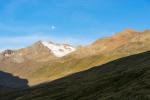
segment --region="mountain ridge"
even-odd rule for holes
[[[35,55],[35,60],[26,61],[26,62],[18,64],[18,63],[9,64],[9,62],[1,62],[0,65],[0,69],[14,74],[22,77],[29,80],[29,85],[33,85],[54,80],[71,74],[74,73],[86,70],[91,68],[94,66],[101,65],[114,60],[120,58],[131,55],[140,53],[146,51],[150,50],[150,31],[139,32],[126,30],[128,31],[119,32],[121,34],[117,34],[107,38],[97,40],[97,41],[90,45],[83,47],[78,48],[73,52],[70,53],[65,56],[60,58],[56,58],[55,56],[51,56],[49,49],[46,48],[42,46],[40,46],[42,49],[45,48],[44,50],[48,53],[43,53],[44,56],[39,56],[41,57]],[[37,54],[42,53],[39,48]],[[33,52],[33,54],[35,53],[34,49],[31,53]],[[123,34],[128,34],[130,35],[125,35]],[[3,67],[1,66],[6,66],[8,67]],[[27,57],[31,57],[29,56],[27,55]],[[26,49],[29,50],[31,49]]]

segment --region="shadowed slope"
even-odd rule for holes
[[[148,100],[150,99],[149,94],[150,96],[150,52],[146,52],[144,53],[143,53],[127,57],[119,59],[103,65],[95,67],[86,71],[81,72],[65,77],[49,83],[38,85],[40,86],[33,87],[24,91],[20,93],[16,93],[12,94],[9,98],[11,98],[11,96],[14,96],[18,98],[12,100]]]
[[[16,76],[13,76],[12,74],[0,71],[0,96],[5,93],[18,90],[26,88],[28,88],[28,81],[26,79],[22,79]]]

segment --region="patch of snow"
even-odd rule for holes
[[[68,45],[64,44],[56,44],[49,42],[42,41],[42,44],[48,48],[49,48],[52,53],[56,56],[58,57],[62,57],[76,50],[76,49]]]

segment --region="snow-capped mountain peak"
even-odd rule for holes
[[[54,44],[56,43],[42,41],[42,43],[45,47],[49,48],[52,53],[57,57],[62,57],[76,50],[76,49],[71,46],[70,46],[66,44]]]

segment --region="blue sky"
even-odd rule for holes
[[[142,31],[146,29],[150,29],[150,0],[0,0],[0,50],[6,49],[14,49],[27,46],[39,40],[47,40],[62,43],[70,43],[74,45],[85,45],[91,43],[97,39],[103,37],[110,36],[115,33],[129,28],[135,30]]]

